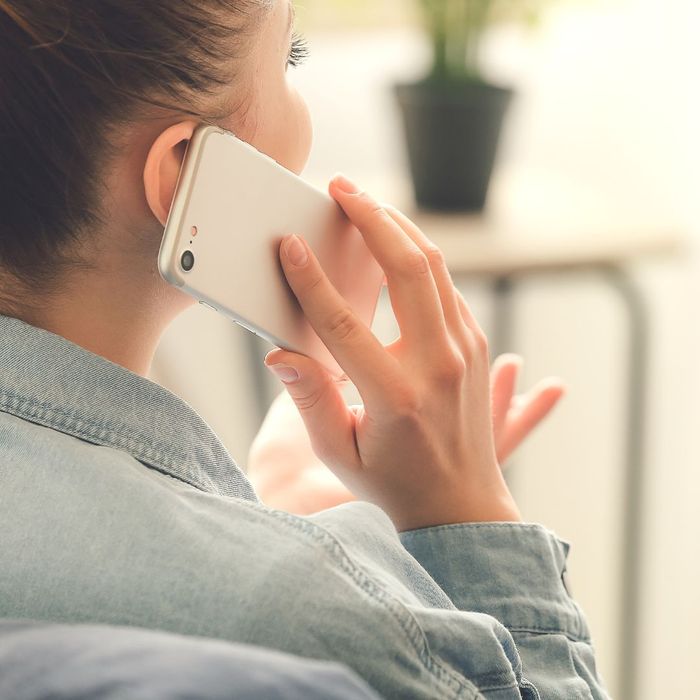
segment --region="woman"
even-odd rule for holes
[[[1,141],[0,302],[0,479],[0,616],[129,625],[256,644],[307,657],[345,662],[386,698],[536,698],[605,697],[583,615],[565,588],[566,545],[539,524],[524,524],[500,471],[492,426],[488,348],[484,335],[450,278],[440,254],[408,219],[338,176],[328,187],[384,268],[402,338],[385,349],[354,317],[330,285],[302,238],[286,237],[279,254],[287,278],[311,322],[363,396],[363,407],[348,408],[326,373],[310,359],[276,349],[265,362],[283,380],[305,423],[314,451],[360,500],[304,517],[267,507],[211,431],[187,404],[145,378],[162,331],[193,300],[160,280],[155,260],[187,139],[199,121],[221,124],[297,173],[303,169],[311,143],[310,119],[302,98],[287,82],[285,70],[305,53],[298,37],[290,41],[293,10],[288,0],[201,0],[81,3],[77,0],[0,0],[0,137]],[[497,409],[499,443],[505,452],[556,398],[557,390],[537,395],[524,415]]]

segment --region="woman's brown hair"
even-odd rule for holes
[[[248,51],[249,37],[272,0],[0,0],[0,276],[1,304],[18,303],[18,292],[48,293],[66,267],[83,264],[66,250],[99,223],[100,170],[115,147],[115,125],[152,113],[176,113],[210,121],[225,115],[204,112],[206,99],[234,80],[232,65]],[[241,106],[218,105],[230,113]],[[9,291],[5,282],[11,277],[15,288]]]

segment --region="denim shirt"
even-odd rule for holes
[[[187,403],[160,386],[43,329],[0,314],[0,617],[126,625],[254,644],[310,658],[343,662],[386,698],[487,698],[491,700],[608,697],[595,667],[594,654],[584,616],[567,591],[564,577],[569,545],[539,524],[501,523],[459,524],[399,533],[380,508],[364,502],[349,503],[304,518],[266,507],[211,429]]]

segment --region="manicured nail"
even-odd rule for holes
[[[339,173],[334,177],[333,181],[336,187],[342,191],[348,194],[356,194],[360,191],[358,187],[346,177]]]
[[[266,365],[283,383],[288,384],[294,383],[299,380],[300,376],[297,370],[291,366],[280,364],[273,365]]]
[[[292,235],[288,240],[286,244],[286,255],[291,263],[297,266],[304,266],[308,261],[308,254],[305,247],[296,235]]]

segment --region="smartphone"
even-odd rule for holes
[[[343,371],[307,320],[283,273],[279,258],[279,246],[284,236],[294,232],[304,237],[330,280],[365,325],[371,327],[385,275],[359,233],[335,200],[233,134],[218,127],[202,125],[195,130],[187,148],[160,248],[158,262],[159,272],[166,281],[276,346],[307,355],[317,360],[336,377],[342,376]]]

